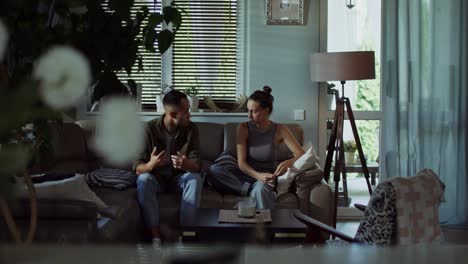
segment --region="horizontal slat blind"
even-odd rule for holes
[[[157,52],[153,53],[146,51],[143,45],[139,45],[139,53],[143,61],[143,70],[138,73],[138,62],[134,64],[130,77],[124,70],[117,73],[118,78],[124,83],[129,79],[133,79],[138,84],[142,84],[142,108],[155,108],[155,96],[160,93],[161,87],[161,55],[157,48],[157,42],[155,45]],[[150,13],[161,13],[161,1],[145,0],[135,0],[131,12],[131,18],[135,20],[136,13],[144,6],[148,7]],[[141,28],[147,25],[147,18],[142,24]],[[142,38],[141,31],[139,37]]]
[[[208,95],[217,101],[232,102],[236,101],[237,61],[238,49],[237,45],[238,31],[238,5],[237,0],[176,0],[176,5],[184,9],[182,26],[177,32],[173,46],[172,61],[172,82],[176,89],[184,89],[195,85],[199,90],[199,96]]]

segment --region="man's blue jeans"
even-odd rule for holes
[[[201,175],[198,173],[187,172],[178,177],[177,182],[174,182],[176,186],[171,186],[169,182],[165,182],[162,177],[158,177],[150,173],[144,173],[139,175],[137,181],[138,200],[143,213],[144,219],[147,226],[150,227],[158,226],[160,222],[159,216],[160,216],[159,210],[158,193],[170,191],[176,187],[176,191],[182,194],[180,209],[180,214],[189,214],[199,207],[202,185]]]

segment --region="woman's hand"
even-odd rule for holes
[[[263,182],[264,183],[266,183],[273,180],[275,178],[274,174],[268,173],[259,173],[257,177],[257,179]]]
[[[292,160],[287,160],[282,162],[277,166],[275,173],[274,171],[273,175],[276,177],[283,175],[288,169],[292,166],[293,162]]]

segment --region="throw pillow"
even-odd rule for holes
[[[305,171],[316,167],[319,160],[312,147],[310,147],[300,158],[296,160],[294,164],[290,167],[286,173],[278,177],[278,181],[277,190],[278,196],[289,191],[292,183],[297,175]]]
[[[51,181],[40,183],[34,184],[36,195],[38,199],[61,199],[78,200],[91,202],[95,203],[99,210],[107,208],[107,205],[90,189],[85,180],[83,175],[76,174],[76,176],[66,179],[55,181]],[[18,184],[17,189],[17,195],[20,197],[29,197],[27,186],[24,184]]]

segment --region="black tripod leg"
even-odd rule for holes
[[[333,126],[328,145],[327,146],[327,155],[324,170],[324,178],[327,183],[329,182],[330,177],[330,173],[332,164],[333,156],[335,150],[336,140],[337,131],[338,113],[338,100],[336,108],[337,107],[335,111],[334,116]]]
[[[339,151],[342,156],[341,159],[341,165],[342,177],[343,193],[344,201],[347,207],[348,204],[349,206],[349,198],[347,186],[347,177],[345,157],[344,152],[345,154],[344,147],[344,142],[343,137],[341,137],[341,141]]]
[[[343,139],[343,132],[344,110],[344,104],[340,99],[337,103],[337,108],[336,113],[337,111],[336,128],[336,141],[334,142],[334,146],[337,150],[335,159],[336,161],[334,168],[334,181],[335,185],[334,202],[334,210],[333,227],[336,228],[337,216],[338,198],[339,194],[339,190],[340,174],[342,170],[343,161],[344,153],[340,152],[341,146]]]
[[[347,98],[345,101],[348,115],[352,129],[357,148],[361,164],[366,181],[369,193],[370,194],[372,194],[372,190],[369,178],[369,172],[364,154],[358,132],[350,102]]]

